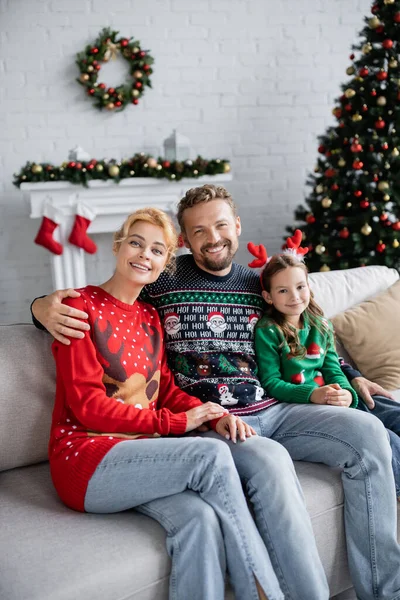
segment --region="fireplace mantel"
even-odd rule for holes
[[[89,235],[107,232],[113,232],[118,229],[127,215],[137,209],[147,206],[154,206],[173,214],[179,200],[189,188],[206,183],[223,184],[232,180],[232,175],[228,173],[214,176],[207,176],[196,179],[183,179],[177,182],[147,178],[122,179],[118,185],[111,180],[103,181],[92,180],[87,187],[62,181],[37,183],[22,183],[21,189],[30,206],[30,217],[35,219],[43,217],[43,206],[49,200],[59,209],[62,216],[60,226],[54,231],[54,238],[64,246],[62,255],[51,255],[52,280],[55,290],[71,287],[76,288],[86,286],[85,252],[67,241],[73,225],[77,203],[81,202],[89,206],[95,211],[96,215],[88,230]]]

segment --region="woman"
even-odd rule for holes
[[[57,385],[49,448],[51,474],[57,492],[66,505],[76,510],[97,513],[111,513],[133,508],[158,520],[167,531],[167,546],[172,560],[170,599],[224,599],[224,572],[227,567],[236,598],[277,600],[283,597],[266,549],[250,515],[233,460],[227,445],[218,440],[193,437],[161,437],[169,435],[179,436],[209,421],[218,434],[229,437],[233,418],[243,441],[255,431],[214,403],[204,403],[178,389],[166,363],[160,320],[155,309],[138,299],[143,286],[155,281],[164,268],[171,267],[177,239],[173,226],[166,214],[157,209],[148,208],[137,211],[128,217],[114,237],[115,271],[111,278],[100,286],[87,286],[79,291],[81,296],[68,300],[68,304],[88,313],[90,328],[81,339],[75,339],[67,346],[57,341],[52,344],[57,368]]]

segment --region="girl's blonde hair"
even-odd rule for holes
[[[114,250],[117,251],[121,243],[128,238],[130,229],[136,222],[140,221],[150,223],[161,228],[165,237],[167,245],[167,253],[166,270],[170,272],[174,271],[175,267],[175,254],[178,243],[178,236],[174,225],[170,217],[163,211],[156,208],[148,207],[137,210],[126,218],[120,229],[114,233]]]
[[[288,345],[292,356],[298,358],[303,358],[306,353],[306,348],[301,345],[296,329],[286,321],[284,314],[277,310],[273,304],[267,304],[266,314],[275,324],[281,332],[285,341]],[[272,256],[260,275],[262,287],[266,292],[270,293],[272,277],[280,272],[288,268],[295,267],[302,269],[306,276],[307,284],[308,282],[308,270],[305,264],[294,256],[287,254],[281,254]],[[319,305],[315,302],[313,293],[310,289],[310,303],[301,316],[301,321],[304,322],[304,314],[308,317],[310,324],[316,326],[319,331],[324,335],[329,333],[329,328],[321,319],[323,312]]]

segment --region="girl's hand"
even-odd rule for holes
[[[220,419],[217,424],[215,429],[217,433],[229,440],[230,438],[235,444],[237,440],[237,435],[239,435],[239,439],[244,442],[246,438],[257,434],[255,430],[241,419],[234,415],[228,414]]]
[[[350,391],[341,388],[340,385],[335,383],[336,384],[331,384],[330,388],[334,388],[334,390],[331,390],[326,393],[326,397],[327,399],[326,404],[336,406],[349,407],[352,403],[353,397]]]
[[[201,405],[186,411],[187,421],[185,432],[191,431],[195,429],[207,421],[221,417],[227,413],[228,411],[216,403],[212,402],[208,402]]]
[[[315,389],[312,393],[310,397],[310,402],[322,405],[327,404],[327,393],[329,390],[330,386],[329,385],[325,385]]]

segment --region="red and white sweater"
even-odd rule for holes
[[[75,510],[84,511],[84,500],[88,483],[96,468],[108,451],[116,444],[124,440],[173,434],[184,434],[187,422],[186,411],[202,404],[200,400],[189,395],[176,386],[173,375],[166,363],[163,339],[163,332],[158,314],[155,308],[139,300],[132,305],[121,302],[94,285],[79,290],[81,297],[64,301],[69,305],[88,313],[90,328],[83,339],[73,339],[68,347],[55,340],[52,347],[57,369],[56,394],[49,445],[49,456],[52,478],[56,489],[63,502]]]

